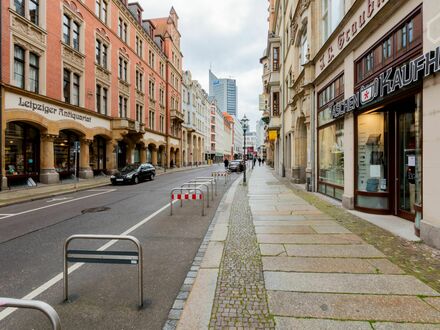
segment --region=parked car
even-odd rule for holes
[[[149,180],[153,180],[156,174],[154,166],[150,164],[146,163],[144,164],[130,164],[125,166],[119,171],[110,177],[111,181],[113,185],[120,183],[122,184],[127,183],[137,184],[142,181]]]
[[[229,171],[234,172],[242,172],[244,169],[244,165],[242,161],[240,160],[233,160],[229,162],[229,166],[228,167]]]

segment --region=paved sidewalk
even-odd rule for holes
[[[329,215],[319,210],[294,193],[286,183],[277,179],[267,167],[257,167],[252,171],[248,188],[236,183],[228,194],[227,201],[219,211],[219,219],[213,228],[214,233],[222,231],[223,235],[212,235],[199,272],[177,325],[178,329],[234,328],[238,329],[263,328],[300,329],[440,329],[440,294],[414,276],[409,275],[389,260],[385,254],[366,242]]]
[[[40,184],[36,187],[17,187],[10,190],[5,190],[0,192],[0,207],[17,203],[49,197],[68,193],[83,190],[104,186],[110,184],[110,176],[104,176],[98,176],[92,179],[81,179],[75,183],[75,180],[65,180],[64,182],[57,184]],[[219,165],[216,164],[212,165],[204,165],[189,167],[185,167],[169,169],[165,172],[163,168],[159,167],[156,168],[156,175],[158,176],[171,173],[190,170],[210,166],[216,166],[223,168],[223,164]]]

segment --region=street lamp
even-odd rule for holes
[[[244,116],[240,122],[242,126],[244,135],[244,171],[243,180],[243,184],[246,184],[246,168],[247,161],[246,142],[246,132],[248,128],[248,126],[249,118],[248,120],[245,114]]]

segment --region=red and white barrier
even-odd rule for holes
[[[171,197],[172,200],[199,200],[203,199],[203,195],[201,194],[172,194]]]

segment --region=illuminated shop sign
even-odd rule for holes
[[[382,73],[366,86],[362,86],[360,90],[347,99],[336,103],[331,106],[332,117],[336,119],[361,107],[368,104],[377,98],[391,94],[402,88],[417,82],[432,74],[440,71],[440,46],[433,50],[412,60],[408,63],[396,68],[390,68]]]

